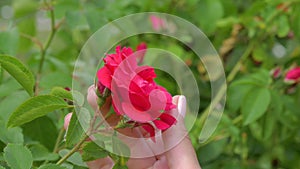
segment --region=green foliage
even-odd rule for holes
[[[46,0],[42,1],[30,0],[1,0],[0,5],[0,151],[0,168],[77,169],[87,167],[84,161],[88,161],[108,156],[114,160],[116,169],[126,168],[128,158],[109,153],[102,148],[107,144],[100,147],[91,141],[78,146],[77,144],[86,136],[78,119],[91,120],[90,113],[84,108],[86,96],[75,90],[67,91],[65,87],[77,89],[71,83],[85,75],[73,74],[74,64],[85,41],[102,26],[111,21],[129,14],[150,11],[169,13],[188,20],[205,33],[219,53],[224,65],[226,75],[233,74],[228,80],[226,106],[219,126],[206,143],[198,143],[199,132],[192,130],[190,136],[203,169],[226,168],[256,168],[260,169],[283,168],[297,169],[300,165],[299,133],[300,113],[300,83],[290,84],[283,83],[287,71],[300,64],[300,0],[177,0],[155,1],[151,0],[139,1],[114,1]],[[194,75],[198,85],[201,103],[196,125],[211,101],[210,83],[206,71],[198,57],[185,45],[175,39],[161,35],[146,34],[123,39],[120,44],[135,48],[141,41],[146,42],[149,48],[160,48],[174,53],[186,64]],[[181,93],[173,77],[162,71],[156,70],[158,77],[156,81],[174,95]],[[130,156],[130,149],[119,140],[113,137],[110,145],[114,152],[126,156]],[[67,131],[63,129],[64,115],[74,112]],[[60,164],[55,163],[77,146],[77,152]],[[93,55],[92,64],[97,64],[102,54]],[[98,44],[105,44],[111,36],[107,33]],[[277,78],[273,74],[274,68],[281,68],[281,73]],[[192,45],[198,45],[188,35],[185,39]],[[87,80],[95,78],[93,73],[85,76]],[[166,62],[158,59],[157,62]],[[75,112],[74,105],[78,106]]]
[[[7,126],[9,127],[13,127],[18,126],[31,121],[39,117],[46,115],[46,114],[55,110],[69,107],[66,103],[65,101],[58,97],[50,95],[39,95],[41,96],[36,96],[29,99],[22,104],[13,112],[8,121]]]
[[[104,149],[103,150],[104,142],[101,146],[101,147],[94,142],[90,142],[88,143],[84,146],[82,150],[83,150],[82,155],[83,161],[92,161],[97,159],[106,157],[108,156],[108,152]]]
[[[32,165],[33,160],[32,157],[30,150],[22,145],[16,144],[8,144],[6,148],[4,150],[4,155],[5,159],[10,167],[16,169],[30,169]]]
[[[32,97],[33,93],[34,82],[35,83],[34,77],[30,70],[24,65],[16,58],[10,56],[4,55],[0,55],[0,62],[1,66],[13,76],[24,88]]]

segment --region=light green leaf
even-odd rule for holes
[[[47,148],[40,144],[35,144],[29,147],[29,148],[32,154],[34,162],[35,161],[45,161],[43,160],[52,161],[57,160],[59,157],[59,155],[54,153],[50,153],[47,149]]]
[[[37,118],[45,115],[48,113],[58,109],[65,108],[69,107],[67,103],[62,99],[58,97],[50,95],[39,95],[41,96],[36,96],[31,98],[26,101],[15,110],[10,117],[7,126],[9,127],[13,127],[18,126],[31,121]]]
[[[263,115],[266,111],[269,105],[271,97],[270,95],[270,91],[266,88],[253,88],[253,89],[249,91],[248,95],[244,98],[243,104],[241,108],[241,109],[243,116],[244,123],[242,124],[247,125],[255,121]]]
[[[73,164],[84,167],[88,167],[87,166],[83,161],[81,155],[77,152],[75,153],[68,158],[67,161]],[[70,152],[70,150],[64,149],[60,151],[59,154],[61,157],[65,156],[66,154]]]
[[[277,33],[278,37],[281,37],[282,38],[287,36],[290,30],[289,21],[287,16],[285,15],[281,15],[278,19],[278,24],[277,22],[278,28]]]
[[[32,97],[33,93],[33,90],[35,82],[34,77],[31,71],[22,63],[16,58],[10,56],[4,55],[0,55],[0,62],[1,66],[17,80]]]
[[[55,164],[45,164],[47,165],[43,165],[38,168],[39,169],[68,169],[66,167],[57,165]]]
[[[6,128],[5,125],[5,121],[3,121],[0,117],[0,140],[4,143],[6,144],[11,143],[23,143],[24,141],[22,132],[21,128],[18,127],[14,128]]]
[[[33,160],[32,159],[32,155],[29,149],[22,145],[16,144],[8,144],[4,150],[4,155],[5,159],[10,167],[14,169],[30,169],[32,165]]]
[[[106,157],[108,156],[108,152],[104,149],[102,148],[104,145],[104,143],[102,143],[101,147],[94,142],[89,142],[83,147],[82,156],[83,161],[92,161],[97,159]]]
[[[113,136],[112,139],[112,144],[113,152],[119,156],[122,157],[129,157],[130,155],[130,150],[128,146],[120,140],[117,136]]]

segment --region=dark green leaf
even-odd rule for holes
[[[66,136],[66,145],[67,147],[71,147],[73,146],[80,140],[84,133],[80,123],[77,118],[77,114],[75,113],[73,113],[69,124]]]
[[[13,127],[18,126],[31,121],[39,117],[46,115],[46,114],[55,110],[69,107],[64,100],[58,97],[50,95],[42,95],[40,96],[36,96],[31,98],[26,101],[15,110],[10,117],[8,123],[8,127]]]
[[[83,161],[90,161],[95,160],[101,158],[107,157],[108,156],[108,152],[105,149],[101,148],[105,145],[102,143],[101,147],[94,142],[88,142],[83,148],[82,155]]]
[[[57,165],[55,164],[45,164],[47,165],[43,165],[38,168],[39,169],[68,169],[66,167]]]
[[[200,163],[202,162],[203,163],[208,162],[208,161],[216,159],[222,152],[226,143],[226,139],[224,139],[210,143],[199,149],[198,148],[197,152]]]
[[[13,144],[8,144],[6,148],[4,150],[4,156],[9,166],[14,169],[30,169],[32,165],[32,157],[31,153],[28,148],[24,147],[23,145]]]
[[[40,144],[35,144],[29,147],[29,148],[31,152],[33,157],[33,161],[53,161],[58,159],[59,158],[58,154],[52,153],[50,153],[48,149],[42,145]]]
[[[53,122],[49,117],[45,116],[43,117],[41,117],[34,120],[29,123],[25,124],[22,126],[24,135],[25,135],[32,140],[37,141],[44,145],[47,149],[52,151],[54,147],[58,134],[57,129]]]
[[[239,109],[242,104],[242,102],[247,93],[253,88],[253,85],[249,85],[248,84],[244,85],[230,85],[228,89],[227,105],[229,109],[233,112],[235,112]]]
[[[250,90],[246,97],[244,98],[242,108],[241,106],[241,110],[243,115],[243,124],[246,125],[255,121],[263,115],[266,111],[269,105],[271,97],[270,95],[270,91],[266,88],[252,88],[254,89]]]
[[[33,93],[33,90],[35,82],[34,77],[31,71],[22,63],[16,58],[10,56],[4,55],[0,55],[0,62],[1,66],[17,80],[32,97]]]

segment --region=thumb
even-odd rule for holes
[[[168,150],[165,154],[167,158],[168,166],[169,164],[170,169],[180,168],[191,169],[195,169],[200,168],[199,162],[198,162],[196,154],[189,138],[188,133],[186,130],[184,122],[184,117],[186,113],[186,100],[185,96],[176,96],[174,97],[173,98],[173,103],[178,105],[177,106],[177,110],[176,108],[172,113],[173,115],[177,116],[177,123],[166,131],[162,136],[164,141],[166,151],[167,150]],[[176,145],[175,147],[173,146]]]

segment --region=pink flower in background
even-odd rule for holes
[[[132,48],[121,48],[119,45],[116,49],[116,53],[108,54],[104,59],[105,65],[97,72],[98,82],[100,84],[111,90],[112,96],[112,104],[114,109],[117,114],[127,117],[137,125],[135,126],[141,126],[148,132],[151,138],[155,135],[155,128],[164,131],[173,125],[177,121],[169,112],[176,107],[172,102],[172,95],[164,88],[156,84],[154,80],[156,76],[154,68],[147,66],[138,66],[137,59],[145,55],[144,51],[147,47],[145,43],[141,43],[137,48],[137,53],[133,53]]]
[[[300,80],[300,67],[296,67],[290,70],[286,73],[284,81],[288,83],[294,84],[292,83],[298,83]]]
[[[166,27],[166,23],[165,20],[157,16],[153,15],[151,15],[150,18],[151,24],[152,22],[152,27],[155,31],[159,31],[165,28]]]
[[[270,71],[270,73],[272,77],[272,78],[276,79],[280,77],[282,73],[282,68],[280,67],[276,67]]]

